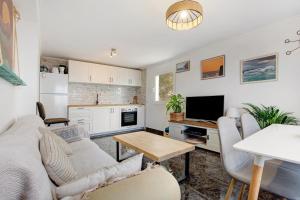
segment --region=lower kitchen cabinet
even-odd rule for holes
[[[91,119],[92,121],[92,116],[91,109],[90,109],[86,107],[70,107],[68,110],[68,114],[70,122],[69,124],[71,125],[76,124],[81,127],[90,134],[92,134],[92,124]]]
[[[106,107],[94,107],[96,108],[92,108],[92,119],[93,129],[93,133],[97,133],[110,131],[110,108]]]
[[[143,128],[145,123],[144,120],[144,105],[134,105],[130,106],[107,106],[99,107],[95,106],[75,107],[69,107],[69,117],[71,124],[77,124],[82,127],[91,134],[95,134],[100,135],[98,134],[104,133],[127,130]],[[121,127],[121,112],[122,108],[133,108],[137,109],[137,125]]]
[[[96,107],[92,109],[93,117],[93,121],[92,119],[93,125],[93,133],[97,134],[97,133],[113,131],[119,130],[121,126],[120,117],[120,108],[118,107]]]

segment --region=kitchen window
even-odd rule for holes
[[[171,95],[173,94],[174,82],[174,77],[173,73],[164,73],[166,74],[162,74],[155,76],[155,102],[164,101],[168,100]]]

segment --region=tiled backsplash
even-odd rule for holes
[[[133,97],[137,95],[137,92],[138,88],[134,87],[119,86],[105,85],[91,84],[73,83],[69,83],[69,104],[73,105],[76,104],[95,104],[96,100],[97,92],[99,96],[99,104],[127,104],[132,103],[133,99]]]

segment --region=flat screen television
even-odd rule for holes
[[[223,95],[221,96],[206,96],[190,97],[186,97],[186,118],[191,119],[200,120],[215,121],[224,114],[224,97]]]

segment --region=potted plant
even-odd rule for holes
[[[255,118],[259,125],[262,129],[272,124],[280,124],[297,125],[298,122],[296,118],[291,113],[280,111],[280,109],[275,106],[266,106],[262,105],[261,107],[248,103],[245,103],[247,107],[243,108],[247,111]]]
[[[184,119],[184,113],[181,111],[183,110],[184,98],[181,94],[177,94],[172,95],[166,105],[166,108],[167,112],[171,110],[172,111],[170,114],[170,121],[183,121]]]

